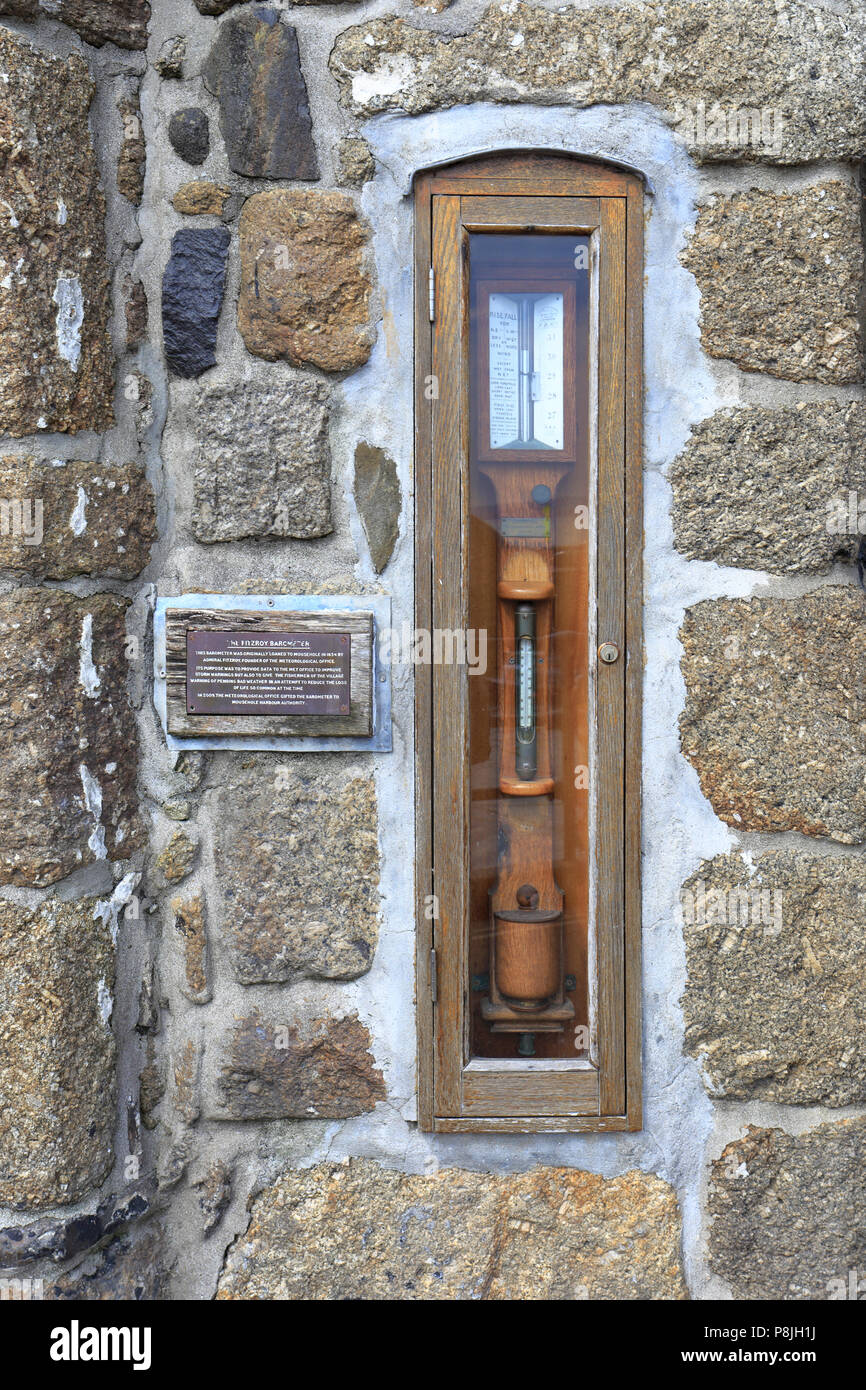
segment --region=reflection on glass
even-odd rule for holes
[[[574,522],[588,507],[589,285],[586,239],[564,234],[474,234],[470,235],[470,496],[469,571],[470,627],[488,633],[488,670],[469,681],[471,790],[470,799],[470,939],[466,986],[471,1000],[470,1057],[509,1059],[519,1066],[528,1057],[576,1061],[584,1052],[588,1017],[588,795],[574,770],[589,763],[588,662],[589,533]]]

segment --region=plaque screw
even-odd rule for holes
[[[274,600],[272,599],[268,599],[268,606],[273,608],[274,604]]]
[[[164,668],[160,668],[157,673],[159,678],[161,679],[165,678],[166,673]]]

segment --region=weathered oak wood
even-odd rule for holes
[[[470,1057],[468,990],[469,851],[468,716],[465,673],[459,666],[420,668],[416,678],[419,1118],[422,1127],[445,1133],[611,1132],[640,1128],[640,757],[641,387],[642,187],[638,175],[565,156],[529,152],[465,161],[427,173],[416,183],[416,365],[418,396],[416,427],[416,622],[419,627],[461,628],[468,624],[469,365],[467,232],[543,229],[591,231],[598,251],[597,291],[599,299],[595,590],[598,608],[598,640],[614,640],[621,649],[620,661],[597,669],[594,786],[596,813],[597,1070],[484,1059],[482,1066]],[[429,949],[431,934],[438,952],[439,1002],[430,1007]],[[436,271],[437,315],[433,326],[427,315],[427,267]],[[424,916],[431,881],[440,907],[438,922]],[[425,392],[432,376],[438,395],[432,402]],[[577,798],[569,796],[570,815],[576,814]],[[583,559],[572,573],[587,575]]]
[[[609,666],[597,661],[596,833],[595,854],[598,890],[596,908],[598,1019],[598,1052],[601,1075],[600,1104],[602,1113],[622,1113],[625,1104],[623,935],[624,697],[625,646],[624,602],[625,527],[624,506],[625,232],[625,202],[603,201],[599,269],[597,568],[597,634],[599,643],[616,643],[621,658]]]
[[[429,1130],[433,1122],[433,982],[431,976],[431,952],[434,946],[434,917],[435,889],[432,858],[432,667],[415,667],[415,832],[416,1010],[418,1045],[417,1068],[417,1118],[422,1129]],[[416,186],[415,221],[415,373],[416,377],[414,563],[415,625],[427,632],[432,628],[432,494],[431,455],[433,412],[431,341],[428,274],[431,262],[432,207],[429,176],[422,176]]]

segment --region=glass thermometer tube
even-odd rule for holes
[[[535,780],[537,769],[536,687],[536,614],[535,605],[531,603],[520,603],[515,609],[515,636],[517,647],[517,673],[515,697],[516,745],[516,774],[522,780]]]

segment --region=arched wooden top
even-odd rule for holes
[[[575,155],[541,150],[523,149],[477,155],[419,171],[415,177],[416,192],[424,189],[430,193],[520,194],[625,197],[643,195],[644,179],[640,173],[622,166]]]

